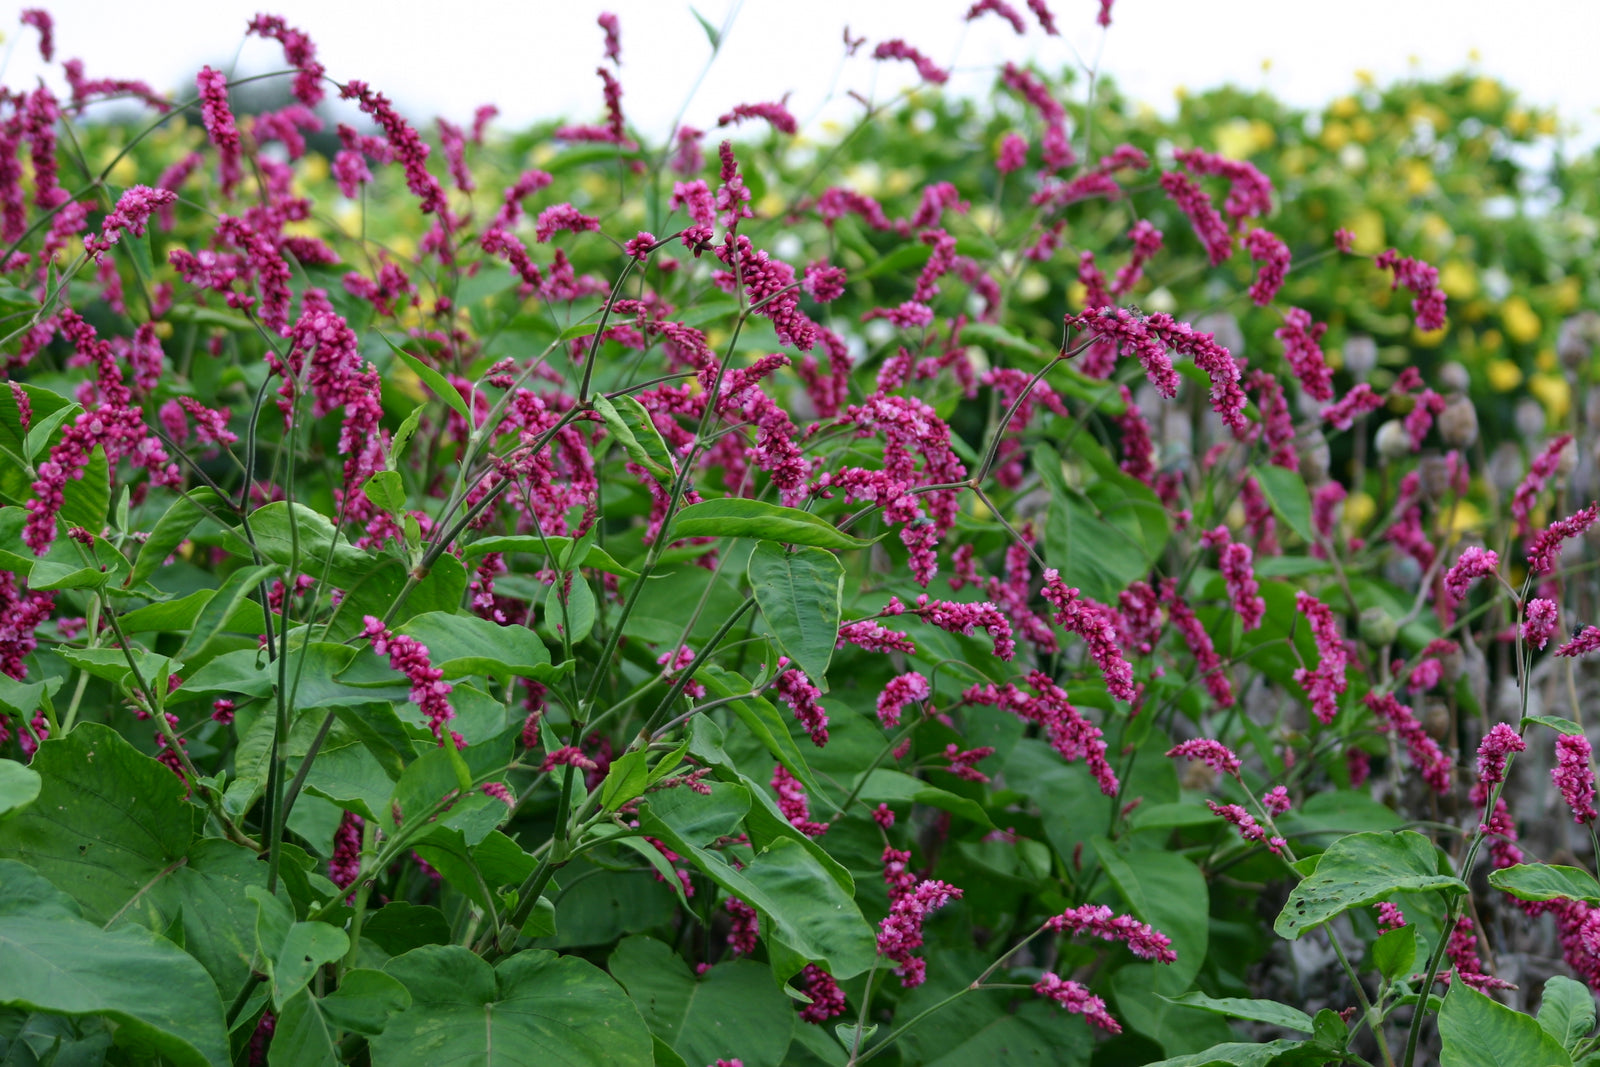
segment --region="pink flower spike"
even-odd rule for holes
[[[1600,517],[1600,504],[1592,503],[1568,518],[1551,523],[1547,528],[1536,535],[1528,551],[1529,577],[1537,577],[1553,570],[1561,552],[1563,541],[1587,531]]]
[[[1381,932],[1386,932],[1406,926],[1406,922],[1403,912],[1395,905],[1389,902],[1379,902],[1375,907],[1378,913],[1378,925]]]
[[[1556,743],[1557,766],[1552,771],[1552,779],[1573,813],[1575,821],[1581,824],[1594,821],[1597,817],[1594,801],[1596,793],[1594,773],[1590,763],[1591,747],[1585,735],[1579,734],[1559,736]]]
[[[1203,738],[1196,738],[1181,743],[1175,746],[1165,754],[1169,757],[1182,757],[1192,761],[1200,760],[1218,772],[1237,778],[1242,766],[1240,758],[1218,740]]]
[[[1556,631],[1558,626],[1559,609],[1555,601],[1541,598],[1528,601],[1524,613],[1524,621],[1522,627],[1522,639],[1536,650],[1542,650]]]
[[[1264,807],[1275,817],[1283,814],[1288,811],[1292,803],[1287,791],[1286,787],[1279,785],[1263,796],[1262,801]]]
[[[1444,586],[1456,600],[1462,599],[1470,587],[1480,578],[1491,577],[1498,572],[1499,560],[1496,552],[1475,546],[1464,550],[1455,564],[1450,567],[1444,578]]]
[[[1104,1001],[1090,992],[1088,988],[1074,981],[1062,979],[1053,972],[1045,972],[1041,978],[1033,987],[1035,992],[1054,1001],[1069,1012],[1082,1015],[1092,1024],[1112,1034],[1121,1034],[1121,1025],[1108,1013]]]
[[[872,54],[872,58],[879,61],[891,59],[907,61],[913,63],[924,81],[934,84],[942,84],[948,81],[949,74],[935,64],[927,57],[901,39],[896,38],[878,44]]]
[[[1511,507],[1512,514],[1516,521],[1516,537],[1526,537],[1532,530],[1530,515],[1548,480],[1558,469],[1563,451],[1572,440],[1572,434],[1562,434],[1551,441],[1531,463],[1527,474],[1514,490]]]
[[[1600,627],[1587,626],[1570,640],[1556,649],[1555,655],[1559,657],[1578,657],[1600,649]]]
[[[1171,947],[1171,939],[1151,926],[1128,915],[1115,915],[1108,906],[1086,904],[1068,910],[1047,920],[1044,925],[1052,931],[1070,935],[1080,933],[1090,934],[1108,941],[1121,941],[1127,943],[1130,951],[1141,958],[1167,964],[1176,962],[1178,955]]]
[[[1497,723],[1484,737],[1477,751],[1477,768],[1480,784],[1484,786],[1494,785],[1504,780],[1505,769],[1511,753],[1525,751],[1526,744],[1513,728],[1505,723]]]
[[[1055,621],[1065,629],[1083,638],[1106,680],[1108,692],[1116,699],[1131,701],[1136,697],[1131,667],[1123,656],[1110,609],[1080,594],[1078,588],[1065,586],[1057,570],[1050,568],[1044,571],[1045,584],[1043,595],[1055,608]]]
[[[1324,725],[1330,724],[1337,713],[1339,698],[1347,687],[1346,670],[1348,656],[1335,618],[1331,610],[1314,596],[1301,590],[1296,593],[1296,607],[1310,622],[1320,657],[1315,669],[1298,668],[1293,677],[1306,691],[1317,719]]]
[[[891,730],[899,725],[904,706],[914,701],[927,699],[932,689],[926,677],[914,671],[892,678],[884,687],[877,700],[877,713],[881,723]]]

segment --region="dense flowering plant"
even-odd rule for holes
[[[1262,99],[1221,95],[1221,125],[1188,103],[1176,128],[1131,113],[1109,89],[1006,63],[986,111],[923,87],[877,102],[822,146],[806,139],[784,101],[725,101],[654,146],[627,122],[622,25],[598,18],[600,121],[500,135],[492,108],[424,130],[375,87],[324,68],[306,31],[264,14],[245,28],[288,69],[250,80],[207,67],[176,95],[62,63],[65,86],[0,91],[0,962],[0,1048],[9,1062],[745,1064],[973,1063],[1000,1056],[1069,1064],[1466,1063],[1591,1064],[1600,957],[1594,763],[1579,709],[1592,684],[1595,460],[1587,405],[1600,319],[1575,314],[1584,292],[1558,279],[1484,309],[1470,251],[1400,224],[1385,187],[1326,189],[1328,154],[1397,137],[1415,198],[1483,145],[1422,88],[1404,138],[1379,100],[1337,105],[1316,124]],[[949,73],[907,38],[868,42],[845,35],[848,55],[939,86]],[[1514,432],[1478,411],[1547,333]],[[1056,36],[1051,6],[982,0],[965,17]],[[21,17],[53,63],[54,23],[32,8]],[[1540,116],[1495,114],[1513,142],[1536,135]],[[111,101],[136,103],[138,121],[95,121]],[[1487,181],[1521,190],[1511,157]],[[263,107],[244,80],[282,91]]]

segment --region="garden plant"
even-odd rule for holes
[[[908,90],[854,97],[854,120],[815,136],[780,101],[690,101],[664,144],[628,123],[624,28],[598,17],[596,121],[500,130],[493,110],[420,122],[355,73],[323,69],[309,28],[260,14],[244,30],[268,74],[206,69],[172,94],[61,58],[49,13],[27,9],[11,47],[34,47],[64,82],[0,90],[0,1063],[689,1065],[1552,1065],[1599,1064],[1600,909],[1586,655],[1600,650],[1596,353],[1596,163],[1565,152],[1558,122],[1479,74],[1357,90],[1314,113],[1233,89],[1187,97],[1172,120],[1134,107],[1062,42],[1057,70],[1004,63],[986,103],[944,96],[948,71],[909,40],[842,37],[843,74],[914,71]],[[1050,39],[1068,17],[1115,32],[1113,4],[978,1],[968,21]],[[702,20],[711,64],[725,31]]]

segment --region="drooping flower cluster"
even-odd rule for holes
[[[1035,669],[1026,680],[1038,695],[1030,696],[1012,684],[974,686],[963,692],[963,700],[971,704],[999,707],[1029,722],[1037,723],[1045,729],[1052,747],[1067,761],[1084,760],[1105,796],[1116,796],[1120,783],[1106,756],[1107,747],[1100,728],[1084,718],[1067,698],[1067,694],[1046,675]]]
[[[1592,822],[1600,816],[1595,807],[1595,777],[1591,762],[1591,745],[1584,734],[1562,734],[1556,740],[1556,764],[1551,773],[1553,781],[1573,814],[1575,821],[1581,824]]]
[[[1421,774],[1424,781],[1434,792],[1444,796],[1450,791],[1452,768],[1450,760],[1416,718],[1411,708],[1400,703],[1393,693],[1373,691],[1364,696],[1364,701],[1377,717],[1380,731],[1395,731],[1406,745],[1411,765]]]
[[[1499,565],[1498,553],[1474,545],[1464,550],[1455,563],[1447,571],[1444,578],[1444,587],[1455,600],[1462,599],[1470,587],[1480,578],[1491,577],[1497,573]]]
[[[1242,766],[1240,758],[1218,740],[1204,738],[1197,738],[1182,742],[1169,750],[1166,754],[1169,758],[1176,757],[1201,761],[1219,773],[1237,778]]]
[[[1121,1034],[1121,1025],[1109,1013],[1103,1000],[1092,994],[1088,988],[1075,981],[1062,979],[1054,973],[1046,971],[1033,987],[1035,992],[1054,1001],[1069,1012],[1082,1015],[1092,1024],[1112,1034]]]
[[[1562,434],[1553,439],[1533,460],[1527,473],[1513,491],[1511,510],[1516,523],[1515,536],[1526,537],[1532,530],[1532,511],[1548,480],[1560,466],[1563,452],[1572,441],[1572,434]]]
[[[914,888],[893,900],[889,912],[881,922],[877,940],[878,953],[896,964],[895,971],[906,989],[922,985],[926,976],[926,961],[912,954],[923,945],[923,925],[928,915],[963,895],[960,888],[942,881],[929,879],[918,882]]]
[[[1346,672],[1348,654],[1336,620],[1328,607],[1309,593],[1299,590],[1296,594],[1296,608],[1309,621],[1319,654],[1319,661],[1314,669],[1297,668],[1293,678],[1306,692],[1311,701],[1314,714],[1323,725],[1330,724],[1337,713],[1339,699],[1347,687]]]
[[[368,615],[363,617],[364,627],[359,636],[370,641],[374,652],[381,656],[387,654],[391,668],[403,673],[411,685],[410,698],[422,711],[434,736],[443,744],[445,724],[456,715],[448,699],[453,687],[443,680],[443,670],[432,665],[427,647],[408,635],[394,634],[376,617]],[[451,732],[458,749],[465,744],[458,735]]]
[[[1400,256],[1396,249],[1389,248],[1375,258],[1376,265],[1393,273],[1392,289],[1404,285],[1414,293],[1412,305],[1417,328],[1423,331],[1439,330],[1445,324],[1446,296],[1439,286],[1439,274],[1436,268],[1418,259]]]
[[[1529,577],[1536,578],[1553,570],[1560,556],[1564,541],[1587,531],[1600,517],[1600,504],[1593,503],[1566,518],[1551,523],[1534,537],[1527,554]]]
[[[905,705],[914,701],[924,700],[932,693],[928,678],[914,671],[896,676],[887,682],[877,698],[876,710],[880,722],[887,728],[894,728],[899,725],[902,712]]]
[[[829,824],[812,821],[810,817],[809,798],[804,785],[780,762],[774,768],[771,785],[776,794],[779,809],[794,827],[810,837],[819,837],[829,829]]]
[[[1048,567],[1044,573],[1045,583],[1042,596],[1055,608],[1054,620],[1057,624],[1083,638],[1106,680],[1108,690],[1114,698],[1132,701],[1135,697],[1131,667],[1123,656],[1118,640],[1112,612],[1103,605],[1080,595],[1078,588],[1065,586],[1058,571]]]
[[[1242,839],[1251,842],[1265,842],[1268,850],[1275,854],[1281,854],[1286,844],[1285,839],[1279,836],[1269,836],[1267,830],[1261,826],[1245,808],[1237,804],[1219,804],[1209,799],[1205,802],[1211,812],[1237,828]]]
[[[806,1022],[819,1025],[843,1013],[846,1006],[846,997],[831,974],[814,964],[807,964],[796,980],[796,984],[811,1000],[811,1004],[798,1005],[800,1018]]]
[[[1177,953],[1171,948],[1171,939],[1153,927],[1128,915],[1117,915],[1107,906],[1086,904],[1063,912],[1046,920],[1045,926],[1052,931],[1069,935],[1083,933],[1114,942],[1125,942],[1134,954],[1144,959],[1169,964],[1177,960]]]

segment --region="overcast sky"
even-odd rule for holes
[[[707,128],[733,103],[776,99],[791,91],[790,108],[801,120],[849,112],[839,98],[852,89],[881,99],[915,80],[909,64],[874,64],[862,54],[841,69],[843,28],[874,41],[900,36],[958,74],[952,85],[970,93],[986,93],[999,59],[1030,57],[1049,68],[1095,58],[1134,97],[1167,112],[1178,86],[1196,89],[1226,82],[1269,89],[1294,103],[1315,105],[1352,89],[1357,68],[1384,78],[1456,71],[1477,51],[1477,69],[1504,78],[1534,103],[1558,106],[1566,119],[1583,126],[1582,143],[1600,141],[1600,79],[1593,74],[1600,37],[1600,3],[1595,0],[1338,0],[1118,0],[1109,33],[1094,24],[1099,0],[1048,0],[1065,36],[1048,39],[1033,26],[1023,39],[993,15],[965,25],[966,0],[697,0],[694,7],[714,25],[729,27],[722,53],[689,103],[685,122]],[[192,75],[203,62],[248,73],[282,66],[276,44],[242,39],[243,25],[258,9],[280,15],[312,36],[332,77],[364,79],[421,123],[439,114],[464,123],[479,104],[494,102],[508,126],[557,115],[590,122],[600,114],[600,83],[594,72],[603,48],[594,16],[607,9],[621,17],[624,105],[629,121],[652,137],[662,137],[695,85],[711,49],[688,4],[673,0],[611,0],[607,3],[540,0],[391,0],[357,3],[340,0],[165,0],[147,5],[88,0],[43,0],[55,19],[58,57],[82,57],[90,77],[143,78],[159,88],[193,88]],[[0,13],[7,57],[3,80],[10,87],[31,85],[41,71],[34,32]],[[835,110],[822,111],[832,85]]]

